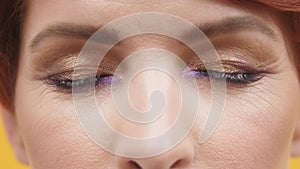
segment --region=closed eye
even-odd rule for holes
[[[65,91],[71,92],[72,88],[76,87],[79,88],[83,88],[87,86],[94,85],[97,87],[101,87],[108,86],[112,83],[113,79],[113,75],[109,74],[101,74],[94,77],[90,77],[82,79],[77,79],[73,80],[69,78],[64,77],[60,75],[54,75],[46,79],[46,83],[52,86],[55,86],[57,89]]]
[[[237,84],[249,84],[257,81],[261,79],[262,77],[263,76],[259,73],[245,72],[232,72],[230,73],[217,71],[205,70],[193,69],[195,70],[191,70],[190,75],[191,75],[196,78],[208,77],[217,80],[226,80],[226,82]]]

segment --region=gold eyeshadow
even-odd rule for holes
[[[269,44],[258,43],[253,39],[235,35],[236,36],[216,37],[212,38],[211,41],[220,57],[220,61],[212,59],[208,61],[204,60],[205,64],[196,56],[194,52],[185,45],[171,38],[164,37],[155,40],[160,43],[154,43],[157,47],[161,47],[172,52],[181,58],[187,65],[192,72],[193,77],[199,78],[206,77],[208,71],[212,72],[215,78],[224,78],[233,83],[241,83],[239,87],[256,81],[262,78],[262,74],[275,73],[274,68],[275,63],[278,61],[279,57],[271,51]],[[94,54],[83,56],[82,63],[76,64],[81,49],[85,42],[84,40],[78,40],[70,38],[62,38],[60,41],[53,39],[52,43],[39,46],[39,51],[37,48],[34,54],[33,59],[34,70],[38,72],[44,72],[43,76],[37,77],[40,79],[50,79],[52,82],[47,81],[53,86],[56,82],[58,83],[57,87],[62,87],[62,84],[72,84],[72,81],[88,81],[93,76],[109,78],[107,76],[114,76],[114,72],[120,63],[133,50],[137,50],[132,46],[130,46],[133,39],[127,39],[122,41],[122,45],[118,45],[111,50],[105,57],[98,68],[94,59],[98,57]],[[99,50],[101,45],[95,43],[95,50]],[[75,66],[79,73],[77,76],[73,74]],[[210,52],[205,52],[202,54],[210,54]],[[218,67],[221,63],[223,68]],[[69,88],[72,86],[70,85],[64,88]],[[104,79],[97,79],[102,82]]]

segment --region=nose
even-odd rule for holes
[[[187,168],[191,167],[192,162],[194,158],[194,150],[193,146],[190,141],[187,139],[180,144],[171,150],[161,155],[149,158],[141,159],[135,159],[118,157],[117,160],[118,169],[164,169]]]
[[[158,131],[161,131],[162,128],[166,128],[171,127],[167,124],[171,124],[174,119],[175,114],[177,107],[174,105],[179,104],[175,90],[176,91],[173,80],[161,72],[152,70],[143,73],[138,76],[132,81],[133,89],[131,93],[131,100],[135,106],[139,109],[145,109],[147,100],[147,97],[152,90],[159,88],[164,91],[167,96],[166,104],[168,105],[165,112],[167,115],[161,118],[156,124],[150,125],[149,124],[144,128],[140,126],[138,131],[132,127],[130,131],[136,133],[142,132],[140,136],[147,136],[151,133],[159,134]],[[145,158],[133,158],[117,157],[116,162],[119,169],[162,169],[185,168],[189,168],[193,162],[194,156],[194,148],[192,143],[187,136],[182,142],[170,150],[162,154],[153,157]],[[137,151],[148,151],[149,149],[146,144],[143,149]],[[166,139],[172,139],[171,137]],[[164,140],[167,142],[169,140]]]

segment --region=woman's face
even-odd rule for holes
[[[241,168],[280,169],[288,167],[292,141],[300,108],[300,91],[294,53],[287,37],[283,31],[284,21],[279,14],[254,4],[236,4],[228,1],[208,0],[153,0],[149,1],[119,0],[69,0],[29,0],[26,5],[26,12],[23,23],[20,55],[15,96],[15,108],[16,120],[30,166],[35,169],[86,168],[117,168],[124,169],[131,168],[154,169],[183,168],[203,168],[207,169],[224,168]],[[69,84],[77,56],[88,37],[95,30],[117,18],[141,12],[157,12],[170,14],[183,18],[196,25],[207,26],[207,35],[218,53],[223,65],[224,69],[215,71],[217,80],[226,78],[227,84],[226,100],[222,117],[216,129],[207,141],[199,144],[200,131],[211,109],[210,83],[203,67],[196,61],[192,61],[192,69],[187,69],[187,74],[197,80],[200,102],[198,118],[191,131],[179,144],[169,151],[150,158],[141,158],[121,157],[106,151],[95,143],[82,129],[76,115],[72,98],[72,90]],[[98,105],[104,110],[104,117],[116,131],[131,137],[146,138],[156,136],[172,125],[180,107],[178,88],[172,78],[158,70],[150,70],[140,73],[133,79],[129,88],[129,98],[136,109],[144,111],[149,109],[149,93],[158,88],[163,91],[166,97],[165,115],[153,123],[143,125],[129,122],[118,114],[112,103],[111,93],[107,88],[113,83],[112,75],[117,65],[131,53],[148,48],[159,48],[167,50],[179,56],[188,62],[193,56],[191,50],[176,40],[160,35],[144,34],[125,39],[114,48],[106,58],[97,82],[96,95]],[[126,151],[148,152],[146,144],[145,149],[132,147]],[[119,72],[125,74],[133,64],[129,64]],[[106,138],[114,144],[118,138]],[[88,70],[88,60],[82,72]],[[165,138],[166,143],[173,138]],[[122,84],[122,77],[117,81]],[[101,137],[101,131],[97,134]]]

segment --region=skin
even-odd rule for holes
[[[58,1],[50,0],[30,0],[27,5],[22,32],[20,56],[15,94],[14,112],[3,111],[4,120],[17,156],[21,161],[30,165],[32,169],[75,168],[131,168],[154,169],[183,168],[203,168],[207,169],[222,168],[232,168],[279,169],[288,168],[289,159],[291,154],[298,155],[298,122],[300,110],[300,91],[298,73],[296,67],[296,54],[289,39],[281,29],[284,23],[280,15],[275,12],[257,5],[251,4],[238,5],[228,1],[204,0],[200,1],[192,0],[154,0],[148,1],[118,0],[80,0],[76,1],[62,0]],[[107,152],[93,142],[82,130],[74,112],[73,102],[70,94],[56,91],[41,80],[46,75],[63,72],[60,67],[66,68],[71,65],[72,61],[62,62],[46,70],[37,64],[44,61],[50,52],[59,53],[67,49],[79,51],[85,40],[81,38],[61,36],[50,37],[38,44],[34,49],[29,48],[32,39],[48,25],[60,22],[84,25],[103,25],[117,18],[131,14],[152,11],[166,13],[181,17],[195,24],[208,23],[230,17],[245,16],[255,17],[275,32],[276,40],[256,30],[243,30],[210,37],[212,43],[220,54],[221,60],[230,61],[244,62],[249,66],[260,70],[264,68],[264,74],[261,79],[249,85],[242,85],[228,84],[224,113],[218,127],[209,140],[202,144],[198,144],[199,128],[203,123],[210,109],[210,89],[206,78],[200,79],[201,107],[199,118],[192,130],[184,140],[172,150],[158,156],[142,159],[120,157]],[[177,89],[172,79],[158,71],[151,71],[140,75],[132,82],[132,86],[135,90],[130,89],[132,102],[140,110],[148,110],[147,97],[153,88],[161,88],[167,96],[167,114],[154,124],[143,126],[129,123],[116,114],[108,94],[99,94],[99,104],[108,112],[104,115],[116,130],[133,137],[147,137],[157,135],[169,127],[176,116],[178,101]],[[171,46],[177,45],[175,40],[155,35],[146,35],[128,39],[124,41],[125,48],[120,49],[124,55],[149,47],[163,48],[180,55],[180,51]],[[179,50],[187,50],[185,46]],[[235,70],[238,66],[231,66]],[[135,131],[138,126],[140,131]]]

